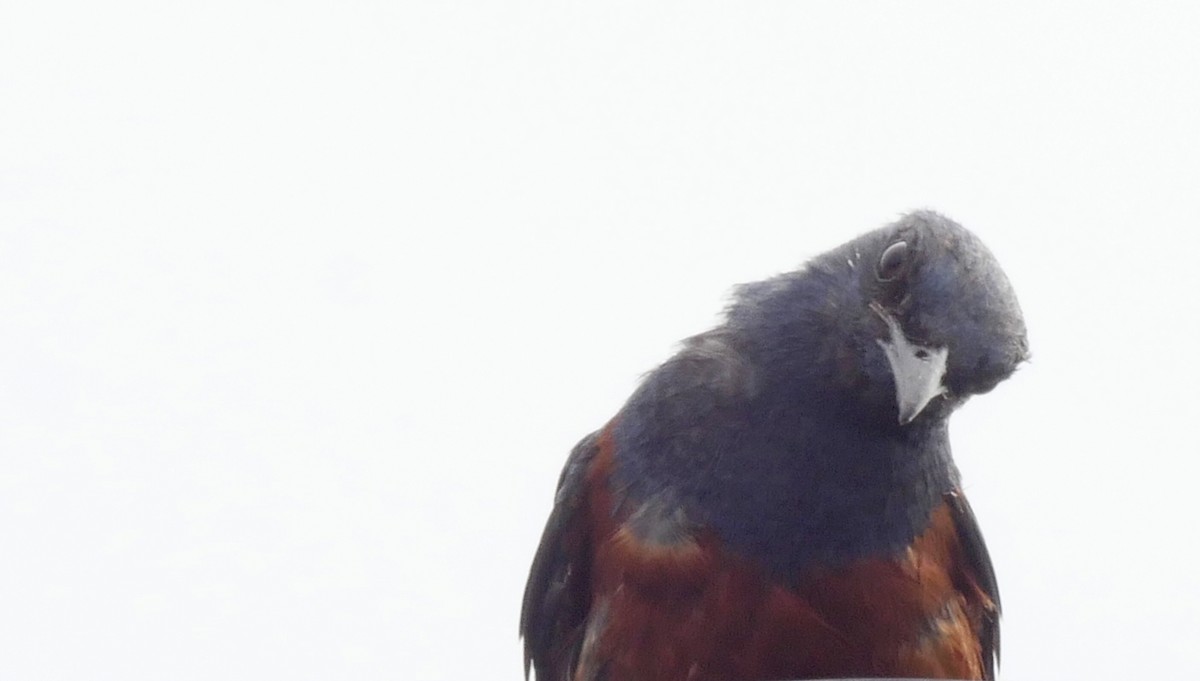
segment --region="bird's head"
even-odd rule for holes
[[[798,375],[813,374],[813,383],[840,388],[840,392],[867,412],[903,426],[921,417],[933,418],[946,414],[969,396],[987,392],[1012,374],[1029,355],[1025,326],[1013,288],[992,254],[975,235],[938,213],[918,211],[813,259],[802,271],[745,288],[730,317],[735,325],[759,328],[755,335],[765,341],[773,365],[793,364]]]
[[[897,421],[903,426],[917,418],[938,398],[949,407],[970,396],[990,391],[1029,357],[1024,319],[1011,285],[992,254],[974,234],[939,214],[918,211],[891,225],[864,235],[838,251],[848,256],[844,266],[856,269],[858,304],[850,306],[852,335],[849,350],[860,355],[862,376],[876,389],[886,385],[894,395]]]

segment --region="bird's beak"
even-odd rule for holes
[[[897,321],[879,307],[874,309],[887,324],[889,331],[889,340],[876,340],[884,351],[889,362],[894,377],[899,424],[904,425],[916,418],[932,399],[945,391],[942,381],[946,368],[948,349],[928,347],[914,344],[909,341]]]

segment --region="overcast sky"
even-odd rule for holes
[[[0,11],[0,679],[519,679],[522,659],[516,633],[520,594],[565,455],[576,440],[611,417],[642,374],[670,355],[676,341],[713,325],[732,285],[772,275],[914,208],[935,208],[979,232],[1008,271],[1026,312],[1034,360],[1005,385],[971,403],[951,422],[955,453],[995,561],[1005,604],[1003,679],[1129,679],[1193,671],[1200,623],[1196,509],[1200,239],[1200,12],[1195,3],[570,2],[117,2],[8,2]]]

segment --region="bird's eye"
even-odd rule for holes
[[[904,241],[898,241],[888,246],[881,256],[877,268],[877,278],[882,281],[893,281],[901,274],[908,259],[908,244]]]

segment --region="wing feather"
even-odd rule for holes
[[[520,620],[520,634],[524,641],[526,680],[532,665],[538,681],[565,681],[571,677],[578,658],[591,601],[589,586],[590,559],[586,550],[588,539],[585,480],[587,472],[598,450],[599,431],[586,437],[574,447],[560,477],[554,504],[531,568],[524,595]]]
[[[973,511],[965,496],[957,491],[946,495],[947,505],[951,511],[965,563],[965,574],[961,576],[967,583],[960,586],[968,600],[979,613],[979,636],[982,652],[986,679],[990,681],[995,678],[995,668],[1000,658],[1000,633],[999,620],[1001,612],[1000,598],[995,574],[987,548]]]

